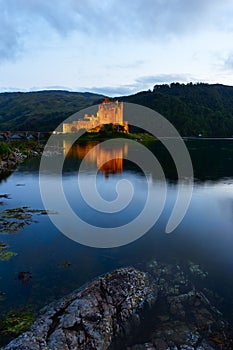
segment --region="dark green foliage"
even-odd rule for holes
[[[55,129],[62,121],[76,112],[91,105],[93,105],[94,101],[101,99],[104,96],[88,93],[80,93],[64,91],[42,91],[38,92],[23,93],[21,92],[11,93],[0,93],[0,130],[14,130],[18,131],[22,130],[51,131]]]
[[[182,136],[197,136],[199,135],[211,137],[232,137],[233,133],[233,87],[216,84],[212,85],[201,83],[194,84],[190,83],[186,85],[177,83],[173,83],[170,85],[155,85],[153,91],[145,91],[120,99],[126,102],[136,103],[146,106],[155,110],[165,117],[175,126]]]
[[[3,142],[0,142],[0,160],[5,157],[8,157],[11,153],[12,151],[10,147],[7,143]]]
[[[36,141],[32,140],[24,140],[20,139],[22,140],[12,140],[9,142],[9,146],[10,146],[12,150],[16,150],[20,151],[20,153],[27,155],[29,155],[31,151],[36,151],[42,152],[43,150],[43,145],[42,145]]]
[[[15,337],[16,336],[29,329],[34,320],[34,316],[30,310],[23,311],[19,310],[12,310],[7,313],[8,314],[1,315],[0,320],[0,330],[1,334],[6,336],[6,335]]]
[[[211,85],[202,83],[192,84],[193,83],[185,84],[173,83],[169,85],[155,85],[153,91],[144,91],[131,96],[121,97],[120,100],[140,104],[151,108],[162,114],[165,117],[175,126],[182,136],[196,136],[200,135],[210,137],[232,137],[233,133],[233,87],[217,84]],[[0,130],[23,130],[52,131],[65,119],[76,112],[91,105],[99,103],[103,100],[103,96],[89,93],[79,93],[63,91],[40,91],[42,92],[20,93],[4,93],[0,94]],[[130,132],[139,132],[140,130],[131,127]]]

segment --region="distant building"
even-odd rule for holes
[[[104,98],[106,99],[102,103],[98,105],[98,111],[96,115],[91,115],[85,114],[83,120],[74,121],[70,123],[63,123],[63,133],[71,133],[79,131],[81,129],[96,131],[100,130],[102,125],[107,124],[111,124],[119,126],[119,131],[128,132],[128,122],[124,121],[123,112],[123,102],[118,102],[118,100],[114,101],[115,102],[110,102],[108,98]]]

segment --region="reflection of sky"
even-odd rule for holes
[[[42,306],[54,299],[69,292],[91,278],[114,268],[148,260],[156,257],[165,261],[173,257],[183,260],[192,260],[202,265],[209,271],[217,288],[223,293],[233,293],[233,287],[230,283],[233,269],[232,253],[233,239],[233,207],[231,179],[214,182],[203,182],[195,185],[192,200],[185,218],[173,233],[166,235],[164,231],[169,216],[176,200],[177,190],[176,183],[168,184],[168,194],[165,207],[156,225],[145,235],[140,239],[122,248],[106,249],[96,249],[83,246],[70,240],[59,232],[52,224],[47,216],[35,216],[39,223],[28,226],[22,231],[15,235],[2,237],[18,255],[9,262],[0,264],[1,284],[1,290],[6,291],[8,298],[4,306],[30,303],[35,305],[38,303]],[[145,202],[147,186],[144,177],[135,171],[125,171],[121,174],[111,175],[107,179],[101,174],[97,174],[97,188],[104,199],[111,200],[115,198],[117,181],[124,178],[131,182],[135,190],[133,200],[127,208],[121,212],[108,215],[98,213],[86,205],[81,198],[77,185],[77,172],[65,174],[63,184],[65,192],[73,209],[79,213],[81,217],[96,225],[110,227],[127,222],[140,212]],[[0,193],[9,193],[12,199],[3,199],[5,205],[2,209],[26,205],[32,208],[43,209],[39,191],[37,173],[24,172],[23,168],[0,184]],[[18,271],[32,271],[32,282],[23,289],[14,278]],[[154,187],[154,195],[160,197],[159,183],[151,179],[151,183]],[[70,269],[62,270],[57,266],[65,261],[72,263]],[[58,181],[57,177],[53,175],[47,176],[48,182]],[[90,174],[82,174],[88,187]],[[25,186],[16,186],[16,184],[25,184]],[[18,296],[17,301],[15,297],[16,291]],[[57,193],[51,193],[55,198]]]
[[[82,198],[78,188],[77,179],[74,181],[66,181],[64,184],[65,196],[70,199],[69,203],[75,211],[81,211],[81,217],[86,221],[94,225],[102,226],[103,221],[108,227],[112,227],[125,224],[130,221],[139,214],[145,204],[147,184],[141,177],[138,178],[133,175],[125,173],[124,176],[119,175],[110,177],[106,180],[102,175],[96,176],[96,183],[97,189],[101,197],[107,201],[111,201],[117,198],[116,187],[119,180],[126,179],[131,183],[134,191],[132,199],[126,209],[112,214],[105,214],[94,210],[89,207]],[[87,190],[93,181],[92,176],[88,177],[84,176]],[[121,195],[122,204],[128,200],[128,194],[122,190]],[[128,190],[128,185],[124,188]],[[95,200],[93,200],[93,204],[95,204]],[[74,196],[75,191],[77,195]]]
[[[205,225],[208,233],[222,231],[221,236],[228,235],[233,231],[233,221],[232,217],[233,205],[233,186],[231,178],[227,180],[223,179],[216,182],[212,181],[208,181],[196,184],[194,188],[191,204],[186,217],[181,225],[185,223],[190,231],[195,231],[195,228],[203,233]],[[35,208],[42,208],[42,203],[39,192],[38,175],[19,171],[11,176],[5,181],[0,184],[1,193],[9,193],[12,199],[4,200],[8,207],[13,207],[25,205]],[[127,171],[121,174],[116,175],[112,175],[107,179],[101,174],[97,175],[97,188],[101,196],[107,200],[113,200],[116,195],[116,186],[118,181],[125,178],[131,182],[134,188],[134,201],[128,209],[132,210],[133,206],[136,211],[140,209],[144,205],[147,186],[145,178],[140,173],[138,177],[134,168],[134,172]],[[64,190],[71,204],[75,206],[80,199],[80,192],[78,191],[77,172],[66,174],[63,181]],[[164,211],[162,216],[164,220],[171,210],[175,202],[177,191],[176,183],[168,184],[168,194]],[[60,181],[57,176],[48,175],[48,182]],[[83,175],[86,179],[87,187],[88,185],[88,175]],[[159,185],[155,188],[159,196]],[[16,186],[16,184],[27,184],[24,186]],[[82,212],[87,215],[86,209]],[[56,196],[56,194],[52,193],[50,194]],[[179,226],[175,231],[179,230]]]

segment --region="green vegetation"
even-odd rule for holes
[[[101,141],[109,139],[118,138],[132,139],[133,140],[145,142],[155,141],[156,140],[154,136],[147,133],[126,133],[122,131],[118,131],[118,125],[114,125],[110,123],[111,124],[104,124],[98,132],[94,131],[84,132],[84,133],[81,137],[77,132],[77,137],[78,141],[76,143],[87,141]],[[68,134],[60,134],[54,135],[54,139],[61,140],[65,139],[66,140],[73,139],[75,135],[75,133],[70,133],[72,134],[66,133]]]
[[[127,133],[115,131],[105,131],[101,130],[98,132],[88,132],[84,133],[80,138],[78,133],[77,136],[78,140],[76,143],[88,141],[102,141],[115,138],[121,138],[130,139],[142,142],[147,142],[156,141],[155,137],[149,134],[145,133]],[[69,141],[69,139],[73,140],[75,133],[70,134],[54,135],[54,139],[61,140],[65,139]],[[103,126],[108,128],[108,124],[105,124],[107,125]]]
[[[1,241],[0,242],[0,261],[9,261],[11,258],[12,257],[17,255],[17,253],[9,251],[8,250],[8,245]]]
[[[202,83],[192,84],[193,83],[185,84],[173,83],[169,85],[155,85],[153,91],[144,91],[130,96],[119,98],[126,102],[136,103],[150,108],[157,111],[165,117],[175,126],[182,136],[197,136],[201,134],[204,137],[232,137],[233,133],[233,87],[217,84],[211,85]]]
[[[39,131],[52,131],[65,119],[78,111],[91,105],[96,101],[103,99],[102,95],[87,93],[80,93],[64,91],[42,91],[38,92],[34,92],[24,93],[20,92],[6,93],[0,93],[0,130],[14,130],[18,131],[22,130]]]
[[[24,207],[6,209],[1,212],[0,221],[0,234],[13,234],[17,233],[20,229],[23,229],[26,225],[30,225],[32,223],[37,223],[33,216],[36,214],[39,215],[57,214],[56,212],[44,210],[42,209],[31,209],[26,206],[22,206]]]
[[[21,154],[29,156],[31,152],[39,152],[43,151],[43,145],[42,145],[36,141],[32,140],[11,140],[9,144],[10,148],[15,151],[16,150],[20,152]]]
[[[29,140],[13,140],[8,143],[4,141],[0,141],[0,160],[7,158],[13,153],[11,152],[17,151],[21,153],[22,155],[26,155],[28,156],[33,152],[39,152],[43,150],[43,145],[39,144],[37,141]]]
[[[11,148],[8,144],[4,142],[0,142],[0,160],[1,160],[6,157],[7,157],[12,153],[12,149]]]
[[[24,311],[17,310],[13,311],[10,311],[0,317],[0,331],[3,336],[14,336],[14,337],[28,330],[33,322],[34,322],[34,316],[31,312],[27,311]]]
[[[182,136],[196,136],[200,135],[208,137],[232,137],[233,133],[233,87],[216,84],[211,85],[202,83],[192,84],[193,83],[185,84],[173,83],[169,85],[155,85],[153,91],[145,91],[129,96],[119,98],[119,100],[143,105],[157,111],[165,117],[175,126]],[[82,109],[102,101],[103,96],[89,93],[79,93],[63,91],[40,91],[42,92],[20,93],[0,93],[0,130],[23,130],[52,131],[65,119],[74,113]],[[134,127],[130,128],[131,133],[140,132]]]
[[[153,136],[146,133],[137,133],[137,134],[121,132],[122,131],[117,131],[117,127],[112,124],[107,124],[103,125],[99,132],[88,132],[83,135],[80,139],[81,140],[99,140],[117,138],[123,138],[141,141],[154,141],[155,139]]]
[[[36,209],[31,209],[25,205],[24,207],[5,209],[0,214],[0,234],[6,235],[11,234],[16,234],[19,230],[24,228],[25,226],[33,223],[37,223],[39,221],[34,220],[33,215],[38,214],[36,215],[41,215],[56,214],[56,212],[44,210]],[[17,253],[8,250],[9,246],[1,240],[0,243],[0,261],[9,261],[12,257],[17,255]],[[7,195],[1,195],[6,197],[8,199]]]

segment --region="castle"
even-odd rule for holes
[[[99,131],[103,124],[111,124],[115,125],[118,129],[120,131],[128,133],[129,128],[127,122],[123,120],[123,102],[118,102],[118,100],[114,101],[115,102],[110,102],[108,98],[106,98],[102,103],[98,105],[98,111],[96,115],[91,115],[85,114],[83,120],[74,121],[70,123],[63,123],[63,133],[73,133],[83,129],[91,131]]]

